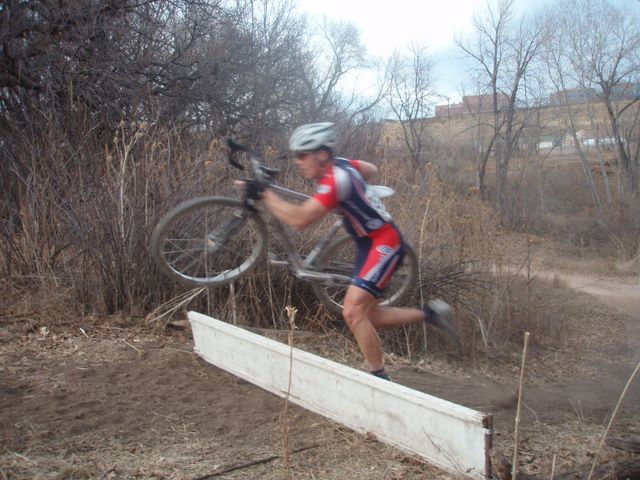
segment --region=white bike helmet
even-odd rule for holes
[[[322,122],[302,125],[295,130],[291,136],[289,142],[289,149],[292,151],[311,151],[318,150],[323,147],[333,150],[337,143],[337,136],[335,126],[332,122]]]

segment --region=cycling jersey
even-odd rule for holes
[[[401,262],[404,256],[403,240],[391,217],[376,194],[368,185],[360,173],[360,162],[356,160],[349,160],[337,157],[327,168],[319,182],[314,198],[329,210],[335,210],[344,217],[344,226],[357,243],[357,251],[353,284],[367,291],[378,298],[382,295],[382,291]]]
[[[364,237],[381,228],[387,223],[391,223],[392,219],[377,196],[367,184],[360,173],[360,162],[356,160],[349,160],[342,158],[335,158],[333,164],[329,165],[320,181],[314,198],[329,210],[337,209],[340,214],[344,216],[346,229],[354,236]]]

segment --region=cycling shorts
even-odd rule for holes
[[[356,237],[357,249],[355,268],[352,284],[367,291],[376,298],[380,298],[384,289],[395,271],[401,264],[405,254],[402,236],[391,222],[366,237]]]

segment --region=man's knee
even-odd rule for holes
[[[345,301],[345,302],[342,314],[345,321],[350,328],[352,328],[367,320],[366,315],[366,310],[365,305],[360,303],[352,302]]]

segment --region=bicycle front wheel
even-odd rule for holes
[[[255,267],[265,251],[267,233],[265,223],[258,214],[249,210],[238,200],[225,197],[205,197],[188,201],[178,206],[162,218],[154,230],[150,244],[152,256],[161,269],[182,284],[193,286],[218,286],[227,284],[245,275]]]
[[[405,255],[402,265],[396,270],[384,291],[380,306],[391,306],[401,304],[410,295],[416,284],[418,273],[418,263],[417,256],[412,247],[405,243]],[[318,270],[324,273],[352,276],[354,272],[354,264],[356,257],[356,242],[350,237],[342,237],[330,244],[319,256],[316,263]],[[350,283],[346,283],[342,285],[328,285],[323,283],[315,282],[311,284],[315,295],[328,309],[336,313],[342,313],[344,298]]]

